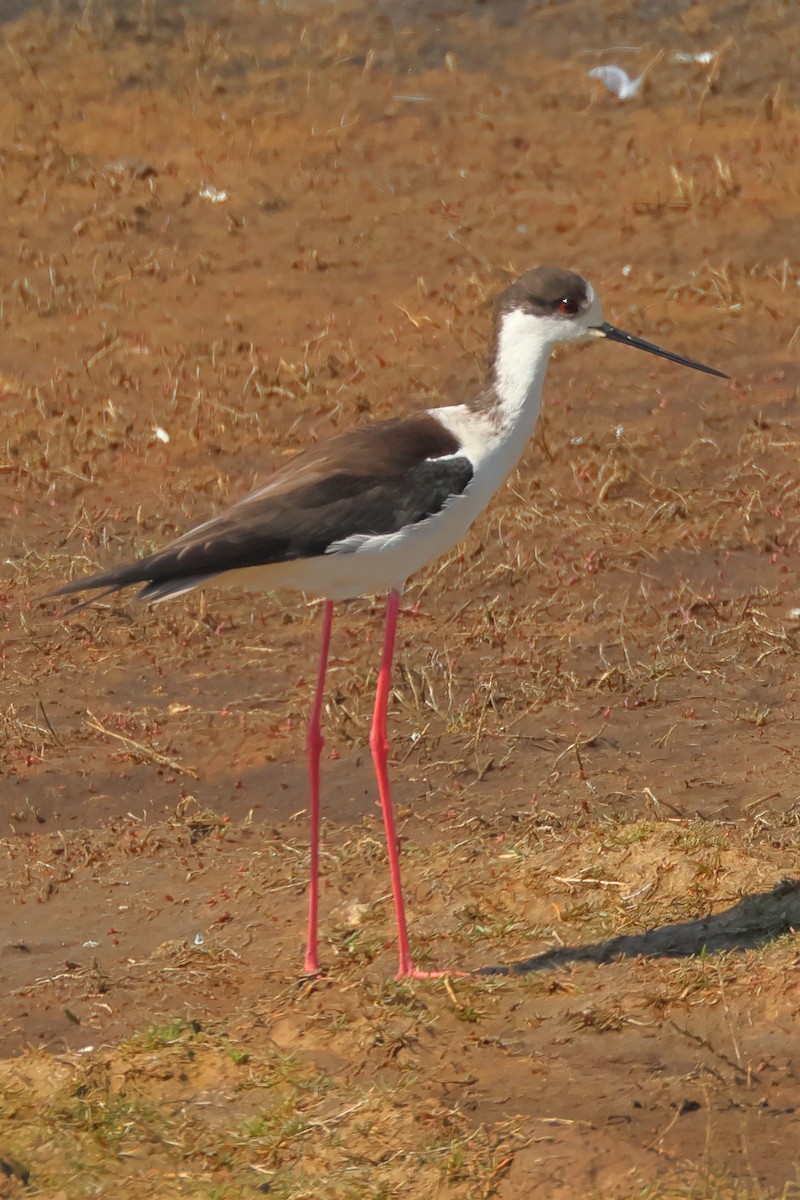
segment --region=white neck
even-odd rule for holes
[[[520,440],[520,451],[533,431],[540,411],[543,385],[547,366],[553,345],[541,320],[519,310],[504,313],[498,332],[497,347],[493,370],[493,380],[496,396],[495,413],[504,432]]]
[[[551,351],[558,338],[559,326],[548,328],[546,320],[520,310],[511,310],[501,316],[489,388],[480,393],[473,405],[448,407],[435,410],[436,419],[456,434],[464,451],[471,457],[475,472],[468,489],[471,500],[470,522],[491,497],[522,456],[534,431],[541,406],[543,384]]]

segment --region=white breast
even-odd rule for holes
[[[389,535],[354,535],[332,545],[326,554],[316,558],[277,563],[230,573],[229,580],[254,589],[287,587],[338,600],[403,588],[410,575],[445,554],[459,542],[519,461],[535,428],[541,405],[542,386],[552,343],[542,333],[542,322],[519,310],[506,314],[499,331],[492,403],[479,410],[463,405],[432,409],[429,413],[458,438],[459,448],[452,457],[467,456],[473,466],[473,478],[463,493],[448,500],[440,512]]]

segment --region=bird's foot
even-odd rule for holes
[[[413,964],[405,969],[401,968],[396,975],[396,981],[415,980],[447,979],[468,978],[472,976],[473,972],[455,969],[429,970],[418,968]]]
[[[409,618],[418,619],[433,620],[433,614],[423,610],[419,601],[412,607],[404,607],[399,610],[399,615]]]
[[[299,983],[303,983],[312,982],[324,976],[326,971],[320,967],[318,960],[307,956],[304,963],[303,971],[299,978]]]

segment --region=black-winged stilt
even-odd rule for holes
[[[51,596],[102,588],[104,596],[131,585],[144,584],[137,597],[156,602],[211,583],[228,583],[255,589],[291,588],[324,597],[320,663],[307,740],[310,787],[310,889],[305,969],[310,975],[319,972],[318,943],[321,717],[334,602],[386,591],[385,633],[370,739],[385,826],[399,947],[399,978],[425,978],[443,973],[417,970],[410,955],[388,772],[387,706],[400,597],[408,577],[450,549],[466,532],[517,463],[536,425],[546,369],[553,348],[561,343],[606,339],[638,348],[671,361],[725,379],[724,373],[660,348],[605,322],[594,288],[575,273],[541,266],[524,274],[498,296],[489,370],[485,385],[471,401],[368,425],[325,441],[301,453],[236,505],[145,558],[59,587]]]

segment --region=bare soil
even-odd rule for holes
[[[0,528],[2,532],[0,746],[1,929],[0,1196],[440,1198],[791,1197],[800,1190],[800,915],[799,550],[800,25],[794,5],[779,2],[535,3],[117,3],[4,4],[0,60]],[[461,548],[409,587],[392,699],[393,769],[416,958],[481,974],[398,985],[385,854],[366,740],[381,636],[380,600],[342,607],[336,619],[326,723],[322,979],[301,981],[307,863],[304,726],[314,679],[319,604],[209,590],[151,611],[115,597],[63,621],[65,607],[39,597],[65,579],[146,552],[236,497],[298,447],[356,422],[463,398],[482,373],[492,297],[514,274],[541,261],[574,267],[594,282],[614,323],[730,372],[728,384],[611,345],[564,352],[551,367],[541,428],[514,477]],[[646,79],[634,100],[616,100],[587,71],[610,62]]]

